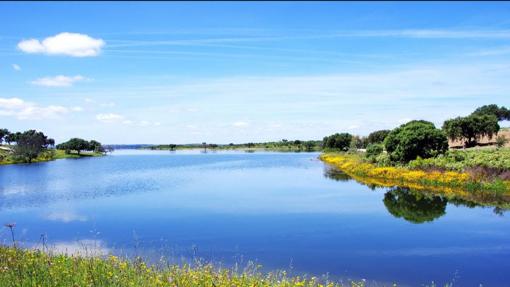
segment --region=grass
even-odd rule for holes
[[[80,154],[74,153],[67,154],[62,150],[46,150],[40,154],[37,158],[32,161],[33,163],[38,162],[45,162],[60,159],[90,157],[95,157],[101,156],[105,155],[101,153],[89,152],[83,152]],[[10,152],[0,149],[0,165],[16,164],[23,163],[23,162],[15,159]]]
[[[350,282],[346,285],[333,282],[321,282],[316,278],[289,277],[284,271],[265,274],[259,271],[261,266],[250,266],[242,272],[236,272],[230,269],[218,269],[209,264],[185,265],[170,265],[164,263],[150,266],[141,260],[126,261],[114,256],[102,257],[87,257],[64,255],[54,255],[37,250],[23,250],[19,248],[0,246],[0,286],[24,286],[78,286],[82,287],[89,286],[124,286],[143,287],[150,286],[193,287],[197,286],[210,287],[267,287],[271,286],[280,287],[338,287],[343,286],[360,287],[365,286],[363,282]]]

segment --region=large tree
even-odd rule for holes
[[[14,157],[24,162],[31,163],[33,159],[37,158],[42,151],[47,148],[48,144],[48,140],[46,136],[42,132],[38,132],[34,130],[30,130],[25,132],[18,135],[16,139],[17,144],[14,148]]]
[[[368,144],[378,144],[383,143],[386,137],[390,132],[390,130],[379,130],[373,132],[368,135],[367,140]]]
[[[479,139],[485,136],[490,139],[497,134],[500,128],[497,116],[490,114],[476,114],[465,117],[459,117],[445,121],[442,127],[448,138],[454,141],[457,140],[464,140],[464,147],[471,147],[476,146]]]
[[[347,150],[350,146],[352,139],[353,138],[351,134],[345,133],[337,133],[330,136],[324,137],[323,142],[323,148],[328,149],[339,150],[343,151]]]
[[[57,145],[57,149],[65,150],[67,154],[74,150],[75,151],[80,155],[81,151],[87,150],[91,150],[91,146],[89,142],[83,139],[79,138],[73,138],[68,141]]]
[[[391,131],[386,137],[384,143],[385,148],[389,155],[392,161],[404,162],[408,162],[417,158],[417,157],[426,158],[432,157],[445,152],[448,148],[447,138],[442,131],[436,128],[433,123],[421,120],[419,121],[411,121]]]
[[[490,104],[492,105],[485,105],[476,109],[472,114],[473,115],[479,115],[477,116],[484,115],[493,115],[497,117],[498,121],[506,120],[510,120],[510,110],[503,106],[499,107],[494,104]]]

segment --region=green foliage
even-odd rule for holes
[[[391,131],[385,139],[384,144],[386,150],[389,154],[392,161],[404,162],[408,162],[417,158],[417,157],[426,158],[433,157],[443,153],[448,149],[448,144],[447,139],[441,130],[435,128],[433,123],[425,121],[411,121]]]
[[[390,130],[379,130],[373,132],[368,135],[367,140],[368,144],[376,144],[383,143],[385,139],[390,132]]]
[[[352,141],[353,136],[351,134],[345,133],[337,133],[330,136],[324,137],[323,142],[323,148],[333,150],[337,150],[344,151],[348,150]]]
[[[149,265],[138,257],[133,260],[121,259],[115,256],[109,256],[104,258],[93,256],[89,257],[48,254],[38,250],[23,250],[16,248],[0,246],[0,285],[13,287],[34,286],[54,286],[69,287],[73,286],[88,287],[102,286],[107,287],[119,286],[146,287],[234,287],[317,287],[321,286],[338,287],[344,285],[330,281],[320,282],[317,278],[289,277],[285,271],[277,271],[265,274],[260,271],[261,266],[253,263],[248,264],[241,273],[232,269],[218,268],[210,264],[205,264],[200,261],[192,266],[188,264],[181,265],[173,264],[162,259],[157,264]],[[344,286],[361,287],[365,286],[365,282],[352,282],[348,280]]]
[[[452,140],[464,140],[465,147],[471,147],[476,146],[477,140],[481,137],[487,136],[490,139],[499,131],[500,127],[498,123],[498,119],[495,115],[489,114],[476,114],[466,117],[459,117],[445,121],[442,128],[447,136]]]
[[[395,188],[385,194],[383,202],[389,213],[398,218],[402,218],[413,223],[423,223],[432,221],[444,215],[446,212],[447,199],[437,196],[425,196],[421,193],[413,192],[407,189]]]
[[[367,141],[367,137],[357,136],[352,136],[351,144],[351,148],[356,149],[362,149],[366,148],[368,143]]]
[[[37,158],[42,151],[45,150],[48,145],[48,140],[46,136],[42,132],[38,132],[34,130],[29,130],[19,135],[16,139],[17,143],[14,149],[13,155],[16,160],[19,160],[27,163],[31,163],[35,158]]]
[[[68,141],[57,145],[56,148],[60,150],[65,150],[67,154],[72,152],[70,151],[76,151],[78,155],[82,152],[80,151],[85,151],[104,152],[104,149],[100,143],[94,140],[92,140],[89,142],[83,139],[79,138],[73,138]]]
[[[510,110],[503,106],[499,107],[494,104],[490,104],[492,105],[485,105],[476,109],[472,114],[473,115],[495,115],[498,120],[499,121],[506,120],[510,120]]]
[[[369,144],[366,149],[366,153],[365,156],[372,161],[375,161],[375,158],[381,154],[382,154],[384,149],[382,144]]]
[[[7,136],[9,133],[10,132],[6,129],[0,129],[0,143],[1,145],[3,141],[5,136]]]
[[[408,163],[411,168],[427,169],[436,168],[455,171],[464,171],[469,168],[479,167],[483,167],[501,170],[510,170],[510,149],[505,148],[503,149],[484,149],[462,150],[451,150],[444,154],[434,158],[422,159],[417,159]]]

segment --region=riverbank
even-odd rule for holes
[[[79,154],[75,153],[65,153],[64,150],[53,149],[51,150],[47,150],[40,154],[37,158],[32,161],[32,163],[39,162],[44,162],[51,161],[59,159],[73,159],[87,157],[95,157],[104,156],[104,153],[90,152],[83,152]],[[0,165],[19,164],[24,162],[14,159],[9,151],[2,149],[0,152]]]
[[[477,178],[466,172],[442,170],[429,170],[413,169],[408,167],[378,166],[372,163],[365,161],[361,155],[353,153],[325,153],[320,156],[321,160],[339,169],[362,183],[390,187],[404,187],[419,190],[425,190],[434,189],[446,193],[464,195],[475,192],[480,193],[503,195],[510,195],[510,180],[494,179],[489,180],[481,178]]]
[[[141,287],[150,286],[172,286],[187,287],[202,286],[229,287],[233,286],[242,287],[254,286],[317,287],[321,286],[336,287],[344,286],[359,287],[365,286],[363,282],[350,282],[345,285],[331,282],[321,282],[313,277],[309,279],[297,277],[288,277],[285,272],[261,273],[256,266],[247,269],[240,274],[229,269],[218,269],[208,264],[197,264],[193,267],[186,265],[181,266],[175,265],[159,264],[162,266],[150,266],[141,260],[129,261],[120,259],[114,256],[104,258],[96,257],[86,257],[63,255],[52,255],[36,250],[25,250],[9,247],[0,247],[0,281],[2,286],[125,286]]]

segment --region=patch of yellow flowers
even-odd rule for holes
[[[373,164],[365,162],[357,155],[343,154],[321,154],[320,159],[326,163],[330,164],[346,173],[356,180],[365,184],[378,186],[391,187],[395,186],[406,187],[417,190],[428,190],[432,189],[440,191],[447,194],[454,194],[458,196],[468,195],[472,191],[478,189],[477,191],[491,190],[503,191],[507,194],[510,190],[510,182],[507,181],[496,184],[475,181],[466,173],[448,171],[444,172],[434,171],[429,172],[421,170],[415,170],[402,167],[379,167]]]
[[[161,286],[178,287],[267,287],[271,286],[284,287],[335,287],[346,286],[334,282],[322,282],[314,277],[308,279],[299,277],[288,277],[285,272],[279,272],[263,274],[256,270],[238,273],[228,269],[216,269],[210,264],[194,266],[165,265],[161,267],[149,266],[140,260],[128,261],[112,255],[106,258],[70,256],[66,255],[50,255],[38,250],[23,250],[16,248],[0,246],[0,286],[41,286],[50,287],[57,286],[68,287],[102,286],[100,287],[116,286],[155,287]],[[350,282],[347,286],[355,287],[362,287],[366,284],[362,282]]]

